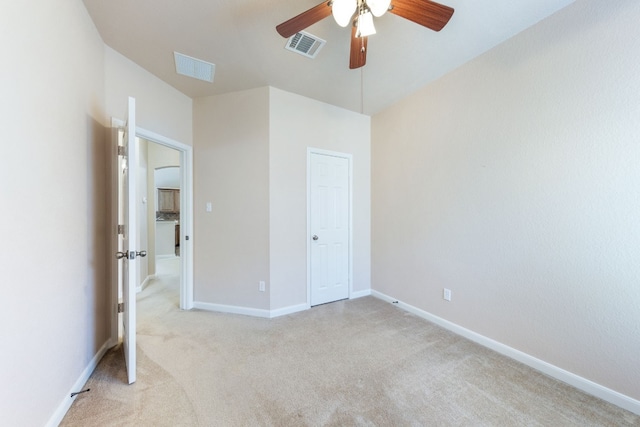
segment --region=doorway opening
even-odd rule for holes
[[[184,209],[181,205],[181,175],[180,152],[173,148],[145,139],[139,138],[139,188],[143,202],[138,225],[141,247],[147,247],[148,257],[140,263],[139,286],[136,291],[141,292],[149,285],[163,280],[177,283],[177,286],[172,286],[166,290],[174,294],[170,297],[179,307],[180,285],[180,277],[182,268],[181,257],[181,213]]]
[[[142,291],[158,274],[174,276],[175,289],[179,299],[179,309],[186,310],[193,308],[193,254],[192,250],[193,210],[193,166],[192,147],[138,127],[135,131],[136,165],[128,164],[129,175],[136,174],[137,200],[137,247],[147,252],[148,257],[136,259],[137,280],[133,285],[137,291]],[[156,183],[156,169],[161,170],[169,166],[173,168],[172,186],[175,191],[174,212],[175,220],[168,220],[167,213],[158,216],[160,203]],[[158,236],[157,219],[165,220],[165,224],[169,224],[173,249],[170,259],[165,259],[157,254],[156,243]],[[111,338],[113,345],[119,342],[121,323],[118,315],[114,314],[112,321],[112,333]],[[120,303],[122,296],[122,290],[120,282],[114,289],[113,300]],[[112,118],[112,129],[121,129],[124,123]],[[125,201],[117,200],[117,211]],[[163,187],[170,186],[159,183]],[[163,179],[162,174],[158,179]],[[121,274],[116,275],[121,278]]]

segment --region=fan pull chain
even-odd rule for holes
[[[364,67],[362,67],[360,68],[361,72],[361,96],[361,100],[360,98],[361,104],[361,114],[364,114],[364,86],[363,79]]]

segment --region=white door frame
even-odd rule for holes
[[[307,245],[307,308],[311,308],[311,196],[311,158],[313,154],[317,154],[347,159],[349,167],[348,185],[349,187],[349,201],[348,203],[349,211],[348,226],[349,224],[348,245],[348,278],[349,282],[348,291],[348,298],[351,299],[353,292],[353,158],[352,154],[345,153],[309,147],[307,149]]]
[[[181,261],[180,294],[180,308],[185,311],[194,308],[193,258],[193,147],[142,128],[137,127],[135,136],[176,150],[180,153],[181,190],[180,194],[181,202],[180,225],[180,257]],[[118,343],[118,316],[115,310],[112,319],[111,338],[112,346]],[[118,128],[124,126],[124,121],[112,117],[112,128]],[[112,293],[112,307],[117,307],[118,301],[118,292],[116,288]]]

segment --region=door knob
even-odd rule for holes
[[[312,238],[315,242],[316,241],[318,240],[318,236],[317,235],[313,235]]]
[[[144,249],[143,251],[136,252],[136,256],[145,257],[146,257],[147,253]]]
[[[121,259],[125,258],[125,259],[129,257],[129,252],[128,250],[124,252],[117,251],[119,252],[116,252],[116,259]]]

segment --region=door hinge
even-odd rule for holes
[[[117,150],[117,155],[121,156],[126,157],[127,153],[126,147],[124,146],[118,145]]]
[[[123,224],[119,224],[117,227],[117,234],[120,235],[124,235],[126,230],[126,226]]]
[[[120,303],[118,303],[117,306],[117,313],[124,313],[125,309],[124,311],[124,302]]]

